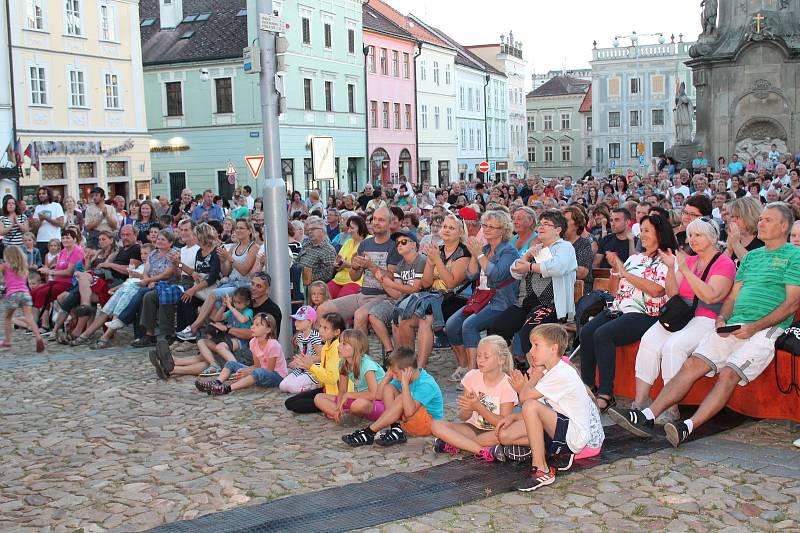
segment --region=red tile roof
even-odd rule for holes
[[[416,38],[424,42],[446,48],[451,48],[447,44],[427,30],[414,22],[388,4],[380,0],[369,0],[369,5],[397,25]]]
[[[579,108],[579,112],[584,113],[592,113],[592,85],[590,84],[587,91],[585,96]]]

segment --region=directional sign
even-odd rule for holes
[[[254,178],[257,178],[264,161],[264,155],[260,156],[245,156],[246,162]]]
[[[478,169],[480,172],[485,173],[489,172],[490,168],[490,164],[488,162],[484,161],[480,163],[479,162]]]
[[[644,167],[645,165],[645,157],[644,155],[640,155],[639,158],[639,163],[641,167]]]
[[[282,19],[276,16],[260,13],[259,16],[259,26],[262,31],[265,31],[277,33],[284,33],[290,26]]]
[[[495,172],[496,170],[497,164],[495,161],[491,161],[493,162],[490,162],[490,172]]]

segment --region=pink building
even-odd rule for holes
[[[415,38],[373,8],[368,4],[363,4],[363,36],[366,63],[368,148],[371,183],[389,185],[398,182],[399,176],[403,175],[413,183],[417,183],[417,172],[415,78],[415,67],[414,60],[417,50]]]

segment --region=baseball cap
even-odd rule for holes
[[[317,317],[317,312],[313,307],[309,306],[301,306],[298,310],[292,317],[293,319],[298,320],[308,320],[312,322],[316,321]]]
[[[415,235],[409,232],[405,232],[401,231],[400,232],[396,232],[391,235],[391,239],[394,241],[402,237],[407,238],[418,244],[418,240]]]
[[[474,209],[469,207],[464,207],[459,209],[458,213],[461,218],[466,221],[475,221],[479,220],[478,215]]]

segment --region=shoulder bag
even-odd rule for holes
[[[696,294],[691,305],[686,302],[678,293],[667,301],[662,308],[660,313],[658,319],[662,326],[669,332],[677,332],[684,328],[694,316],[699,300]],[[712,259],[706,267],[701,277],[701,281],[705,282],[710,269],[722,253],[717,253]]]

